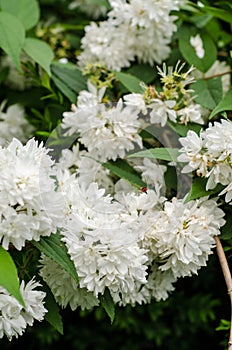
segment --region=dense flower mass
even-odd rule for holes
[[[169,46],[173,32],[175,32],[177,28],[174,23],[177,17],[169,13],[178,10],[185,1],[169,1],[151,0],[147,1],[137,0],[132,0],[128,1],[122,0],[110,0],[109,2],[112,8],[108,14],[108,19],[97,24],[93,22],[85,28],[85,35],[82,39],[82,52],[78,57],[79,65],[83,67],[90,63],[99,62],[109,68],[116,70],[121,70],[121,68],[130,66],[131,62],[137,59],[141,62],[152,64],[161,62],[166,59],[170,52]]]
[[[26,240],[39,240],[41,236],[47,236],[56,231],[61,218],[61,210],[58,195],[55,191],[55,185],[54,181],[51,177],[53,172],[51,167],[53,162],[48,154],[48,150],[43,147],[43,145],[32,139],[24,145],[16,139],[15,139],[5,148],[0,148],[0,195],[1,227],[0,238],[2,246],[7,250],[10,243],[20,250],[25,244]]]
[[[174,0],[69,0],[64,13],[67,24],[55,24],[56,19],[38,23],[21,23],[21,12],[15,23],[23,32],[14,37],[15,45],[4,46],[0,40],[0,80],[1,88],[0,127],[0,261],[7,259],[15,280],[15,293],[11,294],[11,279],[2,280],[0,266],[0,338],[6,336],[9,340],[23,334],[27,327],[43,320],[49,308],[48,321],[55,323],[50,295],[38,289],[50,290],[60,308],[88,310],[101,305],[112,318],[114,303],[119,307],[129,305],[134,306],[167,299],[174,291],[177,280],[196,274],[206,265],[215,247],[215,242],[230,212],[228,204],[232,204],[232,127],[231,114],[225,115],[231,108],[229,53],[223,51],[232,39],[223,31],[217,38],[208,33],[223,19],[224,11],[216,18],[211,7],[195,1]],[[7,6],[0,12],[4,30],[8,17],[15,17],[14,12],[8,14]],[[190,185],[190,172],[195,181]],[[221,121],[216,113],[224,113]],[[40,2],[52,4],[56,0]],[[224,238],[229,225],[225,225]],[[39,275],[42,282],[35,282]],[[54,50],[54,56],[47,44]],[[215,44],[220,36],[220,44]]]

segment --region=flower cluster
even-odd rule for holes
[[[1,226],[0,239],[2,245],[6,250],[12,243],[19,251],[25,244],[26,240],[39,240],[41,236],[49,236],[52,232],[56,232],[57,224],[59,226],[61,209],[59,205],[59,200],[58,195],[55,191],[55,184],[52,178],[52,166],[53,162],[48,154],[48,150],[32,138],[24,145],[18,140],[14,138],[10,144],[5,148],[0,148],[0,211],[1,215],[0,224]]]
[[[222,194],[226,193],[226,201],[230,203],[232,196],[231,190],[232,170],[232,150],[231,146],[232,138],[232,122],[229,120],[221,120],[221,122],[210,123],[208,128],[207,128],[198,135],[193,131],[188,131],[187,136],[183,138],[180,138],[180,142],[183,147],[180,150],[181,154],[178,158],[179,162],[189,163],[181,170],[186,173],[192,172],[196,172],[197,176],[204,177],[207,179],[206,189],[214,189],[218,183],[227,186],[221,193]]]
[[[28,325],[32,326],[35,320],[42,321],[47,310],[44,306],[44,300],[46,293],[35,289],[36,287],[41,287],[41,283],[36,282],[33,277],[26,285],[24,281],[21,282],[20,291],[24,301],[25,307],[22,306],[7,290],[0,286],[0,308],[1,312],[0,319],[0,338],[2,338],[5,334],[10,341],[13,337],[18,337],[18,335],[22,335]]]
[[[174,23],[177,17],[169,13],[178,10],[184,1],[174,0],[170,1],[154,0],[141,1],[143,0],[132,0],[128,1],[122,0],[110,0],[109,2],[112,8],[108,15],[108,19],[97,24],[93,22],[89,25],[85,27],[85,35],[82,39],[82,52],[78,57],[79,65],[83,68],[89,63],[99,62],[109,68],[115,70],[121,70],[121,68],[130,66],[131,62],[138,58],[138,61],[148,63],[152,65],[154,62],[159,63],[166,59],[170,52],[169,46],[173,32],[177,29]]]

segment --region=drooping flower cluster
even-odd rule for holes
[[[166,59],[170,52],[169,46],[173,32],[177,29],[174,23],[177,17],[169,13],[178,10],[184,1],[175,0],[169,1],[155,0],[132,0],[128,1],[122,0],[109,0],[112,9],[108,14],[108,19],[97,24],[93,22],[89,25],[85,27],[85,35],[82,39],[82,48],[83,52],[78,57],[79,64],[82,68],[91,63],[99,62],[108,68],[120,71],[122,67],[127,67],[136,59],[141,62],[152,64],[161,62]]]
[[[226,193],[226,201],[229,202],[232,197],[231,187],[232,175],[232,148],[231,144],[232,140],[232,122],[229,120],[221,120],[221,122],[210,123],[208,128],[203,131],[201,131],[199,136],[193,131],[188,131],[187,136],[183,138],[180,138],[180,142],[183,147],[180,150],[181,154],[178,158],[179,162],[189,163],[181,170],[186,173],[192,172],[196,172],[197,176],[204,177],[207,179],[206,189],[214,189],[218,183],[227,186],[221,193],[222,194]]]
[[[24,301],[25,307],[22,306],[7,290],[0,286],[0,338],[6,335],[10,341],[14,337],[18,338],[18,335],[22,335],[28,325],[32,326],[35,320],[42,321],[47,310],[44,306],[44,300],[46,293],[42,291],[36,290],[36,288],[41,287],[41,283],[36,282],[33,277],[26,285],[24,281],[21,282],[20,291]]]
[[[47,236],[56,231],[57,227],[61,219],[61,210],[58,195],[55,191],[55,184],[52,178],[52,167],[53,162],[48,154],[48,150],[43,147],[43,145],[32,139],[27,142],[25,146],[17,139],[15,139],[5,148],[0,148],[0,210],[1,216],[0,223],[1,227],[0,236],[0,242],[5,249],[8,249],[10,243],[20,250],[25,244],[26,240],[39,240],[41,236]]]

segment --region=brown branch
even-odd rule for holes
[[[217,256],[218,254],[219,261],[221,265],[222,270],[226,284],[229,296],[230,296],[231,308],[231,322],[229,339],[228,344],[228,350],[232,350],[232,279],[231,274],[226,257],[220,240],[217,236],[215,237]]]

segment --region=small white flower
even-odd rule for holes
[[[150,106],[152,109],[150,113],[150,119],[151,123],[160,123],[162,127],[166,124],[168,119],[169,119],[174,122],[176,122],[176,117],[177,119],[176,111],[172,108],[175,106],[176,102],[177,101],[171,100],[162,101],[158,99],[153,99],[152,101],[152,105]]]
[[[199,34],[198,33],[195,37],[191,36],[190,39],[190,43],[192,47],[193,47],[195,51],[197,56],[201,59],[204,57],[205,53],[204,47],[203,46],[203,42]]]

